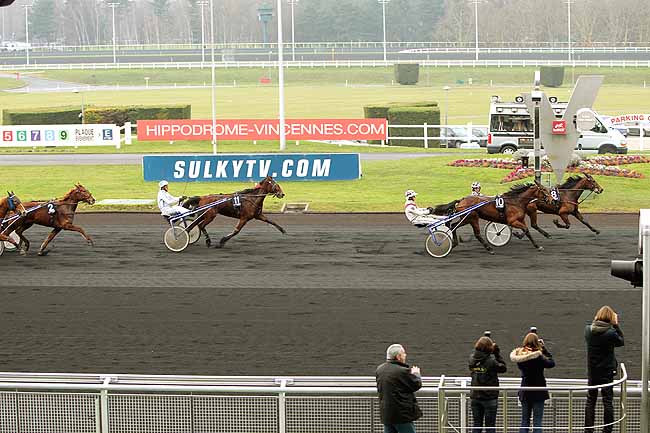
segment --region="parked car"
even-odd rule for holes
[[[487,135],[479,128],[472,128],[471,136],[468,136],[468,128],[456,126],[454,127],[442,127],[440,131],[440,137],[447,137],[441,140],[441,143],[446,144],[450,148],[459,148],[462,144],[474,142],[479,144],[480,147],[487,147]]]
[[[642,126],[644,135],[645,137],[650,136],[650,122],[647,121],[643,122],[638,121],[634,122],[626,122],[629,136],[640,136],[640,130]]]

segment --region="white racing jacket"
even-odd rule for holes
[[[188,210],[178,205],[180,197],[173,197],[170,193],[166,191],[161,189],[158,193],[157,200],[158,206],[161,211],[162,215],[170,215],[178,213],[183,213]]]
[[[417,217],[432,216],[427,208],[421,208],[416,205],[413,201],[407,200],[404,205],[404,210],[406,217],[409,221],[409,222],[414,223],[414,220],[421,219]],[[434,217],[433,219],[438,219]]]

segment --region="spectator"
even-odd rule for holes
[[[474,350],[469,359],[469,369],[471,373],[471,386],[484,387],[490,386],[499,387],[498,373],[503,373],[507,370],[506,365],[500,354],[500,350],[497,344],[489,337],[483,336],[475,343]],[[471,390],[470,394],[473,419],[473,433],[481,433],[485,424],[485,432],[495,431],[499,392],[497,388],[493,390]]]
[[[379,398],[381,422],[384,426],[384,433],[415,433],[414,421],[420,418],[422,414],[414,394],[422,385],[420,368],[416,366],[409,367],[406,363],[406,353],[402,345],[394,344],[388,347],[386,354],[386,361],[376,369],[376,381]]]
[[[615,347],[620,347],[624,345],[624,339],[623,334],[619,326],[617,313],[610,306],[603,306],[597,312],[593,322],[585,328],[585,338],[587,346],[588,370],[588,382],[589,386],[607,384],[612,382],[616,374],[618,365],[614,351]],[[600,388],[604,408],[603,425],[603,433],[611,433],[613,429],[614,416],[613,401],[613,386]],[[598,388],[588,390],[585,414],[585,433],[593,433],[595,414],[595,408],[598,396]]]
[[[554,367],[555,363],[550,352],[548,351],[543,342],[534,332],[529,332],[525,337],[523,341],[522,347],[515,348],[510,355],[510,359],[516,363],[521,372],[522,378],[521,387],[546,387],[546,381],[544,375],[544,369]],[[542,425],[545,400],[549,399],[549,393],[545,390],[538,391],[519,391],[519,397],[522,407],[522,412],[520,433],[529,433],[531,413],[533,417],[533,433],[542,433]]]

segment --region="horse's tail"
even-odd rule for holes
[[[456,205],[461,201],[459,200],[455,200],[451,202],[450,203],[438,205],[433,208],[434,210],[433,214],[438,215],[447,215],[451,213],[455,210]]]

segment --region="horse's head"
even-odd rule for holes
[[[257,184],[256,188],[261,188],[265,194],[271,194],[278,198],[283,198],[285,194],[284,193],[281,187],[271,176],[268,176]]]
[[[590,190],[598,194],[602,193],[603,189],[597,182],[590,174],[585,174],[585,175],[576,186],[576,188]]]
[[[7,195],[6,202],[7,210],[11,212],[16,212],[22,215],[26,213],[26,211],[19,198],[15,195],[13,191],[7,191]]]
[[[84,202],[91,205],[95,204],[95,199],[92,195],[89,190],[88,190],[82,185],[79,182],[71,192],[67,195],[65,199],[76,202]]]

